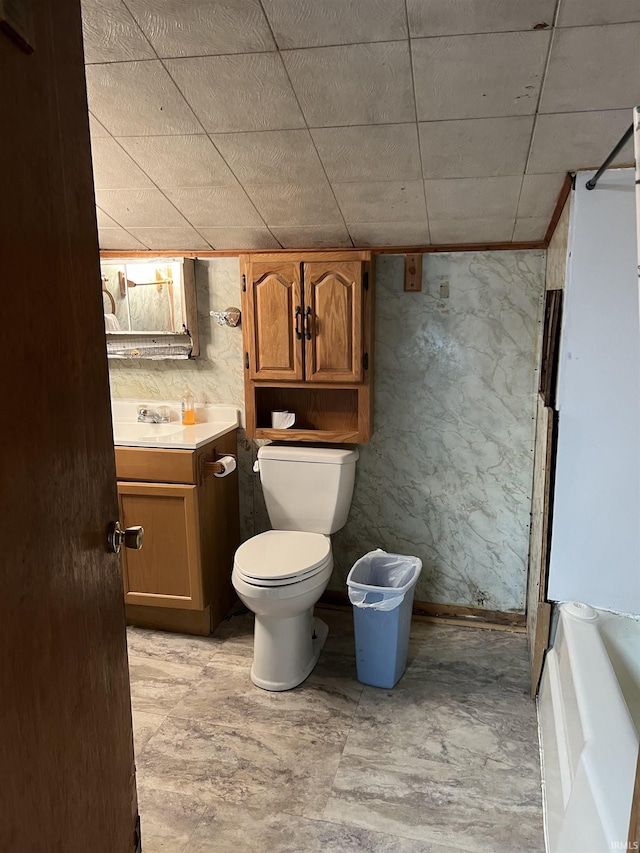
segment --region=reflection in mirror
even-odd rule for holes
[[[161,258],[148,261],[122,259],[101,261],[101,281],[108,356],[121,358],[188,358],[198,354],[196,322],[194,260],[182,258]]]

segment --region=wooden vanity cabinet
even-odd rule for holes
[[[144,541],[141,551],[122,549],[122,565],[127,621],[136,625],[207,635],[218,625],[236,600],[231,581],[234,554],[239,544],[238,489],[237,470],[222,479],[205,472],[204,464],[224,455],[236,453],[236,430],[196,450],[116,447],[116,466],[120,514],[122,526],[143,525]]]
[[[243,337],[245,348],[245,400],[248,437],[284,440],[364,443],[369,440],[372,428],[373,321],[374,317],[373,262],[371,252],[254,253],[241,256],[242,294],[244,318]],[[273,409],[288,409],[296,414],[296,427],[286,430],[271,429],[270,416]]]

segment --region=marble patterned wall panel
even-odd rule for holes
[[[416,592],[418,600],[520,611],[524,605],[531,485],[536,352],[544,277],[544,251],[424,255],[422,294],[403,293],[403,257],[382,255],[377,262],[375,429],[372,443],[361,447],[353,505],[347,526],[334,537],[335,570],[329,588],[344,590],[346,576],[354,560],[373,547],[421,556],[425,567]],[[193,362],[110,362],[113,396],[178,400],[187,381],[199,402],[243,402],[242,331],[216,325],[208,313],[240,302],[238,259],[213,259],[197,262],[198,309],[204,357]],[[242,539],[269,527],[258,477],[252,471],[258,443],[245,441],[240,431],[238,447]]]
[[[371,444],[361,447],[352,508],[347,526],[334,537],[335,570],[329,588],[345,590],[345,578],[354,560],[374,547],[420,556],[424,566],[415,594],[418,600],[508,611],[524,610],[532,470],[536,355],[545,265],[545,252],[518,252],[430,254],[423,257],[423,291],[417,294],[403,293],[403,257],[385,256],[378,258],[376,280],[375,430]]]

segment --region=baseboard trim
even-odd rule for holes
[[[478,627],[496,630],[507,630],[520,633],[526,633],[526,618],[524,614],[489,610],[461,605],[453,605],[437,604],[415,600],[413,606],[413,618],[419,621],[470,627]],[[337,591],[327,590],[321,597],[319,604],[326,607],[341,609],[351,609],[347,593]]]

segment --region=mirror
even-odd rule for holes
[[[129,259],[109,259],[101,261],[101,283],[108,355],[112,358],[190,358],[199,355],[196,322],[195,263],[192,259],[185,258]]]

